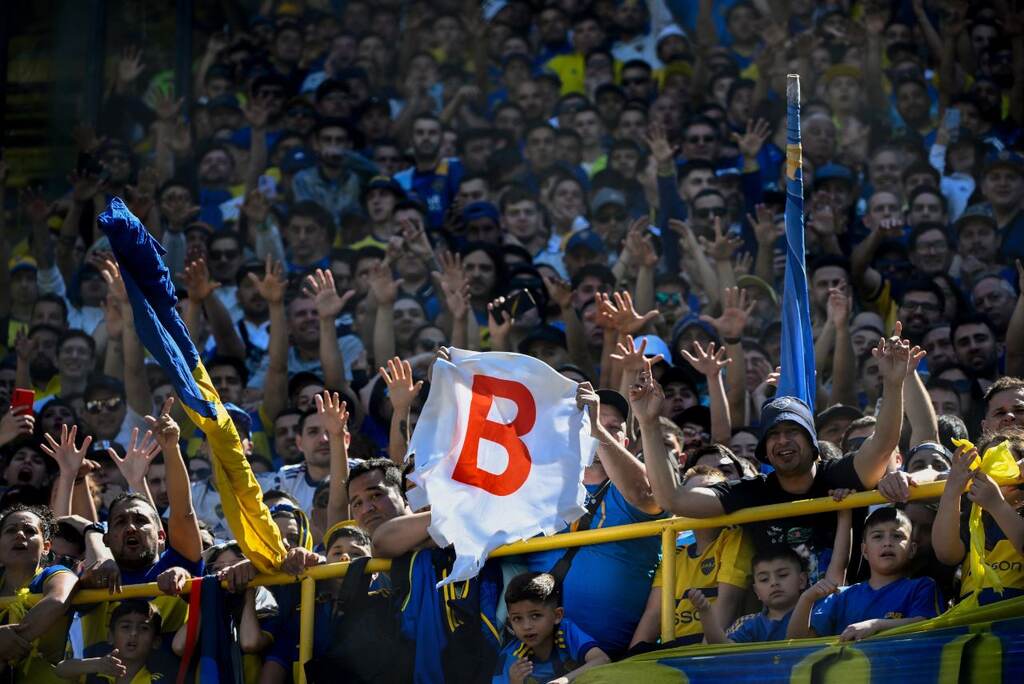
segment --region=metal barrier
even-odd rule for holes
[[[534,538],[502,546],[491,552],[490,557],[499,557],[657,536],[661,537],[663,585],[661,611],[661,640],[666,643],[674,638],[676,537],[680,531],[719,527],[889,503],[881,494],[873,490],[851,494],[840,503],[829,497],[742,509],[731,514],[701,519],[676,517],[626,525]],[[315,581],[341,577],[346,574],[349,563],[336,563],[312,567],[300,576],[278,573],[256,576],[251,586],[274,586],[301,582],[300,610],[299,662],[303,665],[312,658],[314,622]],[[111,594],[107,589],[87,589],[76,592],[72,600],[75,605],[96,603],[117,599],[154,597],[161,594],[155,583],[124,586],[118,594]],[[945,480],[921,485],[910,490],[910,500],[934,499],[940,496],[945,486]],[[390,567],[390,560],[373,560],[365,567],[368,572],[387,571]],[[299,684],[305,684],[304,668],[300,668]],[[12,601],[14,597],[2,597],[0,607]],[[189,580],[183,593],[189,593],[193,580]]]

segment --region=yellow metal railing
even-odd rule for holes
[[[491,558],[657,536],[661,537],[663,586],[671,589],[662,592],[661,619],[661,640],[666,643],[674,638],[675,588],[675,553],[677,536],[680,531],[714,528],[780,518],[785,518],[889,503],[882,495],[875,490],[851,494],[840,503],[828,497],[743,509],[730,514],[701,519],[676,517],[626,525],[535,538],[501,546],[490,553]],[[304,666],[312,657],[314,623],[315,581],[341,577],[346,574],[349,563],[335,563],[312,567],[299,576],[277,573],[257,576],[250,584],[254,586],[272,586],[301,582],[300,613],[299,661]],[[123,586],[119,593],[113,595],[106,589],[89,589],[78,591],[71,601],[74,605],[89,604],[118,599],[154,597],[161,594],[156,583]],[[940,481],[921,485],[910,490],[910,500],[933,499],[941,495],[946,482]],[[368,572],[387,571],[390,567],[390,560],[373,560],[365,567]],[[10,597],[0,598],[0,608],[14,599]],[[300,668],[299,684],[305,684],[304,668]],[[198,579],[189,580],[183,593],[189,593],[192,583]]]

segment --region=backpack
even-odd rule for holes
[[[409,588],[401,583],[407,577],[411,553],[392,562],[392,588],[369,592],[370,576],[364,571],[370,558],[366,557],[353,560],[343,579],[332,622],[329,626],[332,632],[331,647],[327,653],[306,663],[305,670],[308,684],[322,684],[339,682],[356,683],[402,684],[412,680],[415,644],[402,637],[399,618],[402,601]]]

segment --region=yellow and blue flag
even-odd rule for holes
[[[109,240],[123,279],[134,317],[134,327],[143,345],[168,375],[188,416],[205,435],[213,458],[214,481],[219,493],[225,519],[245,554],[259,572],[271,572],[280,566],[286,553],[279,531],[262,499],[262,493],[244,453],[238,434],[212,383],[186,328],[175,307],[177,300],[171,275],[162,258],[166,252],[119,197],[115,197],[97,221]]]
[[[786,261],[782,309],[782,326],[780,360],[781,372],[777,395],[796,397],[809,406],[813,416],[816,392],[814,347],[812,335],[805,255],[801,135],[800,126],[800,99],[799,76],[791,73],[787,78],[786,203],[785,212]]]

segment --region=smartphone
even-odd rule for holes
[[[528,289],[525,288],[516,290],[506,297],[506,300],[502,308],[514,318],[520,317],[532,308],[536,307],[536,303],[532,295]]]
[[[951,108],[946,110],[943,124],[949,133],[950,142],[956,142],[958,135],[961,122],[961,114],[959,110],[955,108]]]
[[[34,396],[35,392],[31,389],[15,388],[12,394],[11,401],[11,413],[18,415],[33,415]]]

